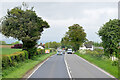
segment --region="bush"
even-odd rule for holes
[[[82,54],[86,54],[86,50],[79,50],[79,53]]]
[[[2,68],[5,69],[8,67],[16,66],[18,62],[19,63],[21,61],[26,61],[24,60],[29,59],[28,52],[26,51],[19,51],[21,52],[16,52],[16,53],[5,56],[2,56]],[[36,55],[42,54],[46,53],[45,52],[45,50],[43,49],[39,49],[37,50],[37,54],[34,52],[34,48],[32,52],[31,50],[31,54],[32,57]],[[33,55],[32,53],[33,51],[34,53]],[[31,59],[32,59],[32,58],[31,57]]]
[[[37,49],[38,56],[40,54],[44,54],[45,53],[45,49]]]
[[[117,66],[118,64],[118,60],[114,61],[112,61],[112,66]]]
[[[26,51],[28,51],[28,58],[30,59],[34,58],[32,57],[35,56],[37,52],[37,48],[36,47],[34,48],[30,48]]]
[[[26,51],[20,51],[22,52],[17,52],[13,54],[6,56],[2,56],[2,68],[4,69],[10,66],[10,67],[13,66],[14,66],[18,63],[16,62],[23,61],[26,59],[28,59],[28,52]]]
[[[7,64],[9,64],[9,60],[8,56],[3,56],[2,59],[2,67],[5,68],[10,65]]]

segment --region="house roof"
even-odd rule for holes
[[[83,45],[87,48],[92,48],[92,44],[85,44]]]

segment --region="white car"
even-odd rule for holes
[[[57,55],[62,55],[62,50],[58,50],[57,53]]]
[[[72,54],[72,52],[73,54],[72,49],[68,49],[67,52],[67,54]]]

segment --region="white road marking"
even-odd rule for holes
[[[28,77],[29,78],[36,72],[38,68],[42,66],[44,63],[50,59],[50,57],[47,59],[38,66]],[[51,57],[54,56],[53,54]]]
[[[116,78],[110,74],[102,69],[91,63],[79,56],[75,54],[75,55],[84,61],[93,66],[99,70],[103,72],[112,78]]]
[[[68,74],[70,79],[72,79],[70,72],[71,74],[71,72],[67,63],[65,56],[64,55],[64,60],[66,65]],[[66,55],[66,54],[65,53],[65,55]]]

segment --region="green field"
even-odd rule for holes
[[[0,48],[0,54],[6,55],[13,54],[13,53],[21,51],[23,49],[17,49],[5,48]]]

